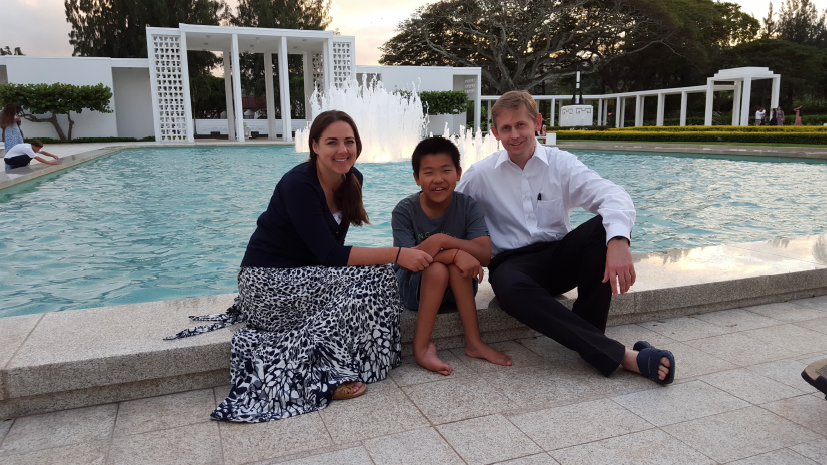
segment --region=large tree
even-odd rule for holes
[[[229,8],[224,0],[65,0],[64,4],[67,20],[71,24],[70,43],[73,47],[73,56],[89,56],[123,58],[147,58],[146,27],[178,27],[179,23],[210,25],[226,24],[230,17]],[[191,76],[207,73],[220,59],[210,52],[190,52],[189,69]]]
[[[508,0],[444,0],[418,8],[412,17],[402,22],[397,28],[398,34],[380,48],[382,64],[481,66],[486,90],[499,93],[514,89],[532,89],[543,84],[561,73],[570,73],[575,63],[584,62],[596,68],[614,56],[613,49],[634,38],[648,36],[653,43],[663,41],[662,37],[652,37],[649,33],[656,25],[656,21],[645,15],[636,0]]]
[[[765,26],[764,37],[769,38],[776,38],[802,45],[827,47],[827,8],[820,16],[816,7],[811,0],[785,0],[781,5],[777,21],[774,18],[773,7],[771,2],[768,17],[764,19]]]

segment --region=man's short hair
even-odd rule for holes
[[[34,147],[41,148],[45,145],[39,140],[34,140],[31,142],[31,146]]]
[[[496,117],[504,110],[518,110],[522,108],[526,109],[531,117],[535,119],[538,114],[537,105],[533,97],[527,91],[518,91],[510,91],[504,94],[496,101],[491,110],[494,127],[496,127]]]
[[[430,137],[420,142],[416,147],[412,155],[411,161],[412,161],[413,172],[418,176],[422,157],[427,155],[444,154],[448,155],[451,159],[458,172],[460,169],[460,154],[456,145],[447,139],[440,137]]]

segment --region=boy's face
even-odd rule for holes
[[[498,141],[500,141],[511,158],[526,158],[533,154],[535,146],[535,139],[534,135],[535,131],[539,131],[542,123],[542,117],[539,113],[535,118],[531,116],[526,108],[522,107],[516,110],[506,109],[500,112],[496,118],[496,125],[492,128],[492,132]]]
[[[417,185],[421,187],[422,193],[430,203],[440,203],[450,199],[461,176],[461,169],[457,169],[449,155],[442,153],[436,154],[429,154],[422,157],[420,163],[419,172],[414,174]]]

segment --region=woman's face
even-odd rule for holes
[[[356,161],[356,142],[353,129],[346,121],[336,121],[325,128],[319,138],[319,142],[313,141],[312,145],[314,151],[317,155],[317,169],[322,170],[330,174],[334,174],[343,175],[350,171]]]

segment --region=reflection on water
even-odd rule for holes
[[[193,297],[236,292],[237,269],[258,215],[265,209],[275,185],[285,171],[307,158],[287,148],[243,147],[234,148],[146,149],[127,151],[0,192],[0,316]],[[827,164],[768,163],[661,156],[652,154],[577,152],[580,159],[597,172],[625,187],[634,200],[638,213],[632,243],[634,252],[668,251],[659,260],[678,260],[688,252],[677,249],[809,235],[827,230],[823,204]],[[403,197],[417,190],[409,162],[356,165],[365,175],[364,200],[372,225],[350,230],[348,244],[387,247],[392,243],[390,223],[392,207]],[[813,246],[813,257],[827,264],[827,246],[823,237]],[[577,209],[571,221],[576,226],[592,215]],[[785,240],[775,240],[772,246],[787,247]]]

